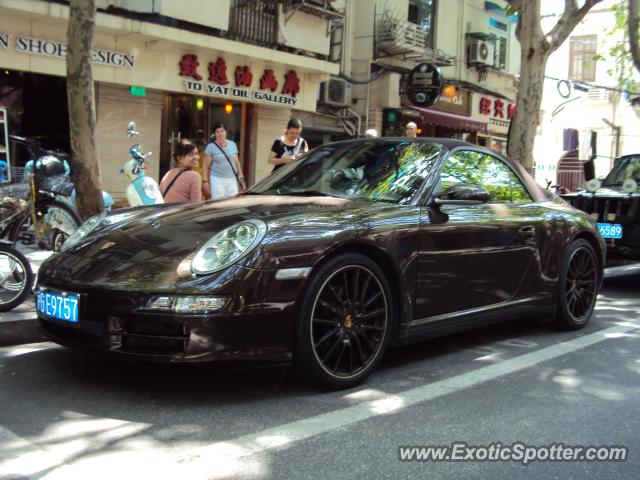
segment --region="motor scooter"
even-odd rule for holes
[[[143,154],[141,144],[136,144],[131,147],[129,151],[131,159],[127,161],[120,172],[131,182],[126,191],[126,197],[130,207],[145,205],[162,204],[164,201],[159,189],[158,183],[153,179],[145,175],[146,165],[147,167],[146,159],[151,153]],[[127,131],[127,135],[129,138],[140,135],[134,122],[130,122]]]

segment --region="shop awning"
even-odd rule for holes
[[[487,131],[487,123],[475,120],[474,120],[464,116],[450,113],[442,112],[425,108],[415,107],[410,107],[419,112],[422,120],[425,123],[446,127],[467,132],[477,131],[482,132]]]

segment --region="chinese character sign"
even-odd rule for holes
[[[197,55],[190,55],[183,55],[181,60],[179,64],[180,68],[179,76],[184,76],[192,78],[196,80],[201,80],[204,78],[198,74],[197,69],[199,65],[198,59]]]
[[[227,68],[225,60],[219,57],[216,63],[209,63],[209,81],[217,83],[223,85],[227,85],[229,82],[227,78],[226,71]]]
[[[269,69],[266,69],[263,75],[260,80],[260,89],[263,90],[269,89],[273,92],[277,91],[278,83],[274,74],[273,70]]]
[[[504,118],[504,102],[498,99],[497,98],[494,102],[494,116],[497,117]]]
[[[285,76],[285,83],[283,87],[282,94],[289,94],[295,97],[300,91],[300,82],[295,71],[291,70]]]
[[[479,108],[479,113],[485,115],[490,115],[491,113],[491,102],[490,98],[482,97],[480,101]]]
[[[236,86],[239,87],[243,86],[247,87],[251,87],[252,82],[253,80],[253,76],[248,66],[237,66],[235,72],[235,78]]]

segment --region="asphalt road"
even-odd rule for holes
[[[202,368],[125,364],[87,356],[46,343],[0,348],[0,478],[95,479],[316,478],[485,478],[510,479],[524,475],[528,478],[640,478],[640,342],[640,271],[610,273],[598,302],[596,315],[588,327],[578,332],[559,332],[543,321],[518,321],[390,351],[380,370],[361,387],[341,392],[321,392],[297,383],[282,370],[224,373]],[[497,444],[503,448],[521,442],[530,448],[561,444],[565,446],[623,446],[629,451],[625,462],[532,462],[524,466],[522,461],[399,461],[399,446],[452,445],[455,441],[479,448]]]

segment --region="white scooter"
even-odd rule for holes
[[[145,160],[150,154],[143,154],[141,150],[141,144],[135,144],[130,148],[129,152],[132,158],[126,163],[121,171],[131,183],[127,188],[126,193],[127,200],[130,207],[145,205],[162,204],[164,201],[159,189],[158,184],[155,180],[145,175],[146,164]],[[129,138],[140,135],[134,122],[130,122],[128,126],[127,133]]]

